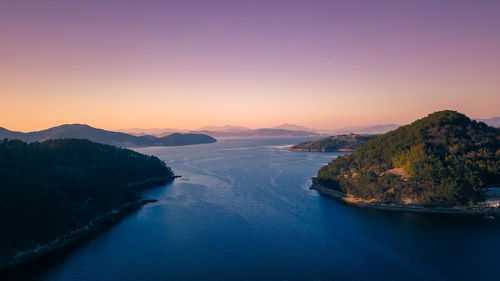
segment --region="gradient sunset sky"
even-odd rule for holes
[[[65,0],[4,1],[0,1],[0,127],[23,131],[38,130],[65,123],[85,123],[105,129],[150,128],[174,128],[195,129],[205,125],[239,125],[253,127],[268,127],[287,122],[318,128],[330,128],[387,123],[407,123],[437,110],[454,109],[473,117],[500,117],[500,1],[419,0],[415,1],[276,1],[272,0],[190,1]]]

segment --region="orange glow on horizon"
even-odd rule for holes
[[[297,124],[312,128],[328,129],[389,123],[404,124],[437,110],[450,109],[459,111],[473,118],[486,118],[500,115],[500,38],[497,34],[500,27],[500,9],[493,3],[455,5],[451,7],[430,4],[425,1],[412,5],[367,2],[364,8],[350,3],[340,7],[334,3],[312,2],[285,5],[232,3],[224,5],[213,3],[208,11],[203,3],[163,3],[146,4],[139,10],[120,6],[121,14],[90,0],[57,6],[27,5],[15,2],[0,5],[0,127],[21,131],[40,130],[66,123],[85,123],[102,129],[159,128],[196,129],[208,125],[235,125],[256,128],[270,127],[285,123]]]

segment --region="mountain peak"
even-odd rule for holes
[[[304,126],[287,123],[285,123],[278,126],[272,127],[272,129],[280,129],[296,131],[310,131],[315,132],[318,130],[314,129],[308,128]]]
[[[63,124],[58,126],[52,127],[55,128],[94,128],[86,124],[77,123],[73,123],[71,124]]]

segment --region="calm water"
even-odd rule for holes
[[[310,181],[320,167],[336,157],[335,153],[314,153],[288,152],[286,146],[301,140],[296,138],[275,138],[271,139],[225,139],[215,144],[169,148],[146,148],[138,151],[158,156],[183,177],[168,185],[146,191],[145,197],[159,199],[159,202],[145,206],[110,229],[53,264],[40,275],[42,280],[322,280],[500,280],[500,222],[483,219],[364,210],[345,206],[332,199],[323,197],[308,189]]]

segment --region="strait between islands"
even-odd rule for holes
[[[140,192],[143,188],[160,185],[172,180],[177,176],[160,159],[125,149],[81,139],[58,139],[29,143],[18,140],[0,140],[0,228],[0,271],[32,261],[55,251],[72,245],[112,224],[128,213],[145,204],[156,201],[141,198]],[[320,170],[311,187],[324,195],[335,197],[347,204],[360,207],[399,211],[500,216],[499,203],[500,170],[500,130],[470,119],[465,115],[452,111],[440,111],[383,135],[377,136],[365,136],[347,135],[326,140],[327,145],[333,141],[337,149],[354,150],[353,153],[338,157]]]

